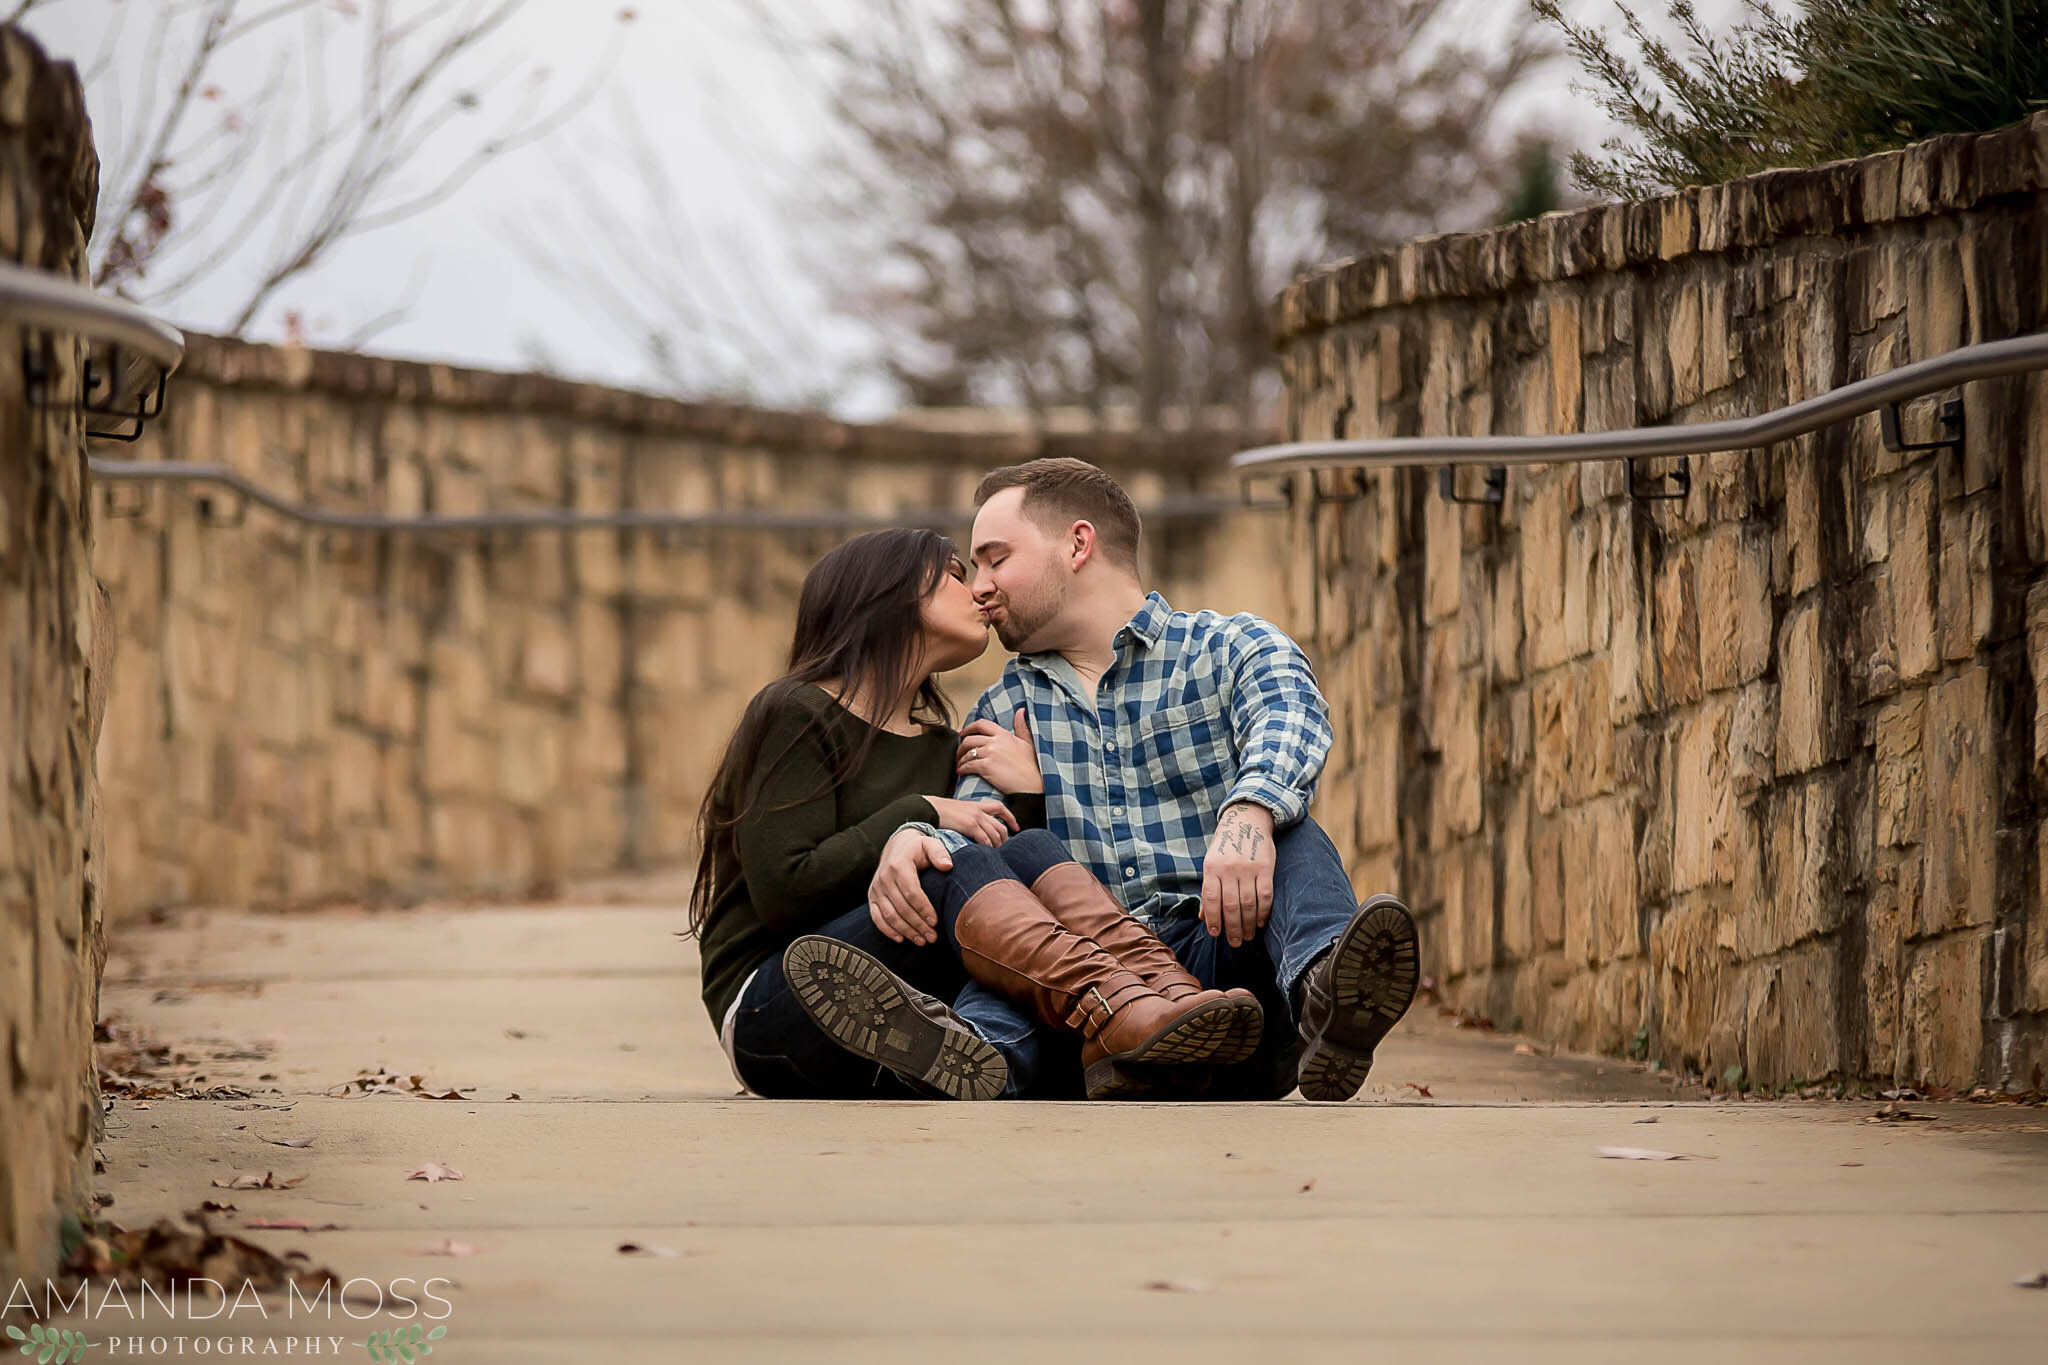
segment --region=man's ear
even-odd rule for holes
[[[1095,527],[1085,520],[1075,522],[1070,529],[1069,549],[1072,567],[1077,571],[1096,557],[1098,548]]]

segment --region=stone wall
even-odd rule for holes
[[[1435,496],[1435,471],[1316,476],[1323,505],[1300,512],[1297,569],[1314,609],[1308,626],[1344,728],[1318,807],[1354,859],[1361,885],[1399,885],[1422,911],[1430,966],[1451,1000],[1558,1040],[1763,1084],[1836,1076],[2039,1088],[2048,1058],[2048,925],[2040,818],[2048,781],[2048,384],[2040,376],[1967,386],[1964,452],[1888,453],[1875,415],[1779,447],[1698,458],[1683,501],[1636,502],[1612,463],[1512,469],[1501,507],[1460,507]],[[1417,243],[1327,268],[1287,290],[1278,311],[1298,436],[1563,432],[1687,422],[1760,412],[1970,342],[2040,327],[2048,233],[2048,117],[1989,135],[1941,139],[1902,152]],[[1909,437],[1932,430],[1924,403],[1907,411]]]
[[[104,944],[97,845],[98,813],[93,766],[93,736],[105,687],[107,640],[91,569],[92,522],[82,430],[76,415],[28,407],[20,360],[25,346],[49,344],[50,385],[55,394],[77,393],[84,358],[76,337],[34,335],[0,322],[0,648],[6,667],[0,674],[0,1286],[38,1279],[52,1267],[58,1216],[85,1206],[92,1143],[102,1132],[91,1046]],[[82,277],[98,171],[75,70],[50,60],[19,31],[0,25],[0,259],[71,277]]]
[[[686,858],[700,789],[746,699],[782,666],[803,571],[846,532],[588,532],[426,538],[313,531],[223,496],[106,484],[96,563],[115,600],[120,654],[101,760],[113,915],[164,903],[295,904],[332,898],[541,892],[574,876]],[[1220,465],[1237,440],[940,432],[684,403],[544,378],[195,338],[163,420],[132,453],[140,459],[225,463],[285,498],[402,515],[571,506],[582,511],[760,509],[874,512],[965,506],[986,469],[1041,454],[1078,454],[1118,473],[1141,504],[1196,491],[1234,492]],[[1151,574],[1170,596],[1231,608],[1276,610],[1279,517],[1155,521],[1148,529]],[[967,703],[1000,664],[996,652],[955,678],[954,697]]]

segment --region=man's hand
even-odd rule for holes
[[[1250,940],[1267,922],[1272,906],[1275,862],[1274,823],[1272,812],[1261,806],[1246,802],[1226,807],[1205,854],[1203,866],[1202,917],[1212,937],[1223,934],[1234,948]]]
[[[1020,707],[1014,715],[1011,729],[1005,730],[993,721],[984,719],[972,722],[962,730],[956,757],[956,775],[977,775],[1005,794],[1043,792],[1043,782],[1036,750],[1029,731],[1026,710]]]
[[[921,888],[919,874],[924,868],[951,869],[952,862],[943,842],[912,828],[897,831],[886,843],[867,895],[871,918],[878,929],[892,941],[926,945],[937,941],[938,915]]]

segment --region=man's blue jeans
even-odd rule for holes
[[[1310,965],[1335,942],[1356,911],[1357,902],[1335,845],[1311,819],[1277,831],[1274,898],[1270,919],[1252,940],[1233,949],[1224,937],[1212,937],[1197,913],[1151,925],[1190,973],[1209,989],[1248,988],[1257,995],[1266,1016],[1260,1047],[1251,1059],[1218,1071],[1206,1099],[1278,1099],[1295,1089],[1299,1047],[1292,992]],[[970,979],[953,1003],[956,1012],[1005,1055],[1011,1070],[1012,1093],[1028,1098],[1062,1098],[1082,1093],[1073,1040],[1040,1026],[1011,1001]],[[1027,886],[1048,867],[1068,856],[1052,837],[1028,831],[1003,846],[1004,863]],[[927,893],[933,894],[939,874],[927,874]]]

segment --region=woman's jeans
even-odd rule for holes
[[[1250,1060],[1219,1071],[1208,1095],[1213,1098],[1278,1098],[1295,1085],[1296,1045],[1291,992],[1308,965],[1334,942],[1356,909],[1349,882],[1333,844],[1307,819],[1277,834],[1274,911],[1255,939],[1233,950],[1223,938],[1212,938],[1197,915],[1152,924],[1190,973],[1208,987],[1253,989],[1265,1011],[1266,1025],[1259,1049]],[[1040,1024],[1021,1006],[968,978],[959,960],[953,925],[962,904],[990,881],[1014,877],[1029,886],[1048,868],[1071,858],[1063,844],[1043,830],[1029,830],[993,849],[971,844],[954,855],[952,872],[926,871],[922,887],[942,918],[939,942],[926,946],[897,943],[883,935],[862,905],[813,932],[854,945],[875,957],[912,987],[947,1002],[973,1030],[1003,1054],[1010,1072],[1005,1097],[1064,1098],[1082,1094],[1076,1037]],[[771,1098],[929,1098],[928,1093],[843,1049],[812,1022],[789,988],[778,954],[764,962],[742,994],[734,1021],[734,1055],[748,1089]]]
[[[1042,1038],[1030,1018],[990,991],[963,997],[963,988],[971,984],[960,961],[953,925],[962,904],[990,881],[1019,878],[1012,861],[1036,872],[1069,859],[1062,845],[1041,829],[1010,840],[1002,852],[971,844],[955,855],[952,871],[927,870],[922,877],[923,889],[943,919],[937,943],[925,946],[893,942],[876,927],[865,904],[811,932],[851,944],[874,957],[912,987],[949,1004],[961,996],[969,1008],[954,1008],[974,1031],[1004,1055],[1009,1071],[1005,1097],[1029,1091],[1047,1058],[1062,1060],[1073,1045],[1058,1038]],[[815,1024],[789,987],[779,954],[762,963],[743,991],[734,1017],[733,1050],[737,1068],[748,1089],[766,1098],[932,1098],[886,1069],[846,1051]]]

